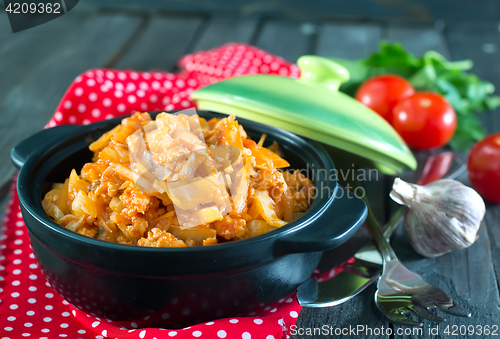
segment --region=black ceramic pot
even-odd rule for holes
[[[250,137],[257,139],[265,132],[269,142],[277,140],[292,168],[309,168],[314,182],[320,193],[307,213],[297,220],[273,232],[245,240],[204,247],[186,248],[155,248],[137,247],[110,243],[86,237],[59,226],[44,213],[41,201],[53,182],[62,182],[69,174],[72,168],[79,169],[93,157],[88,147],[91,142],[120,122],[120,118],[84,126],[60,126],[40,132],[18,144],[13,150],[11,156],[15,165],[20,168],[17,186],[23,217],[28,229],[33,250],[44,275],[55,290],[72,305],[88,313],[119,321],[136,322],[139,326],[180,327],[218,318],[259,314],[295,291],[297,286],[309,278],[320,260],[323,251],[337,247],[354,234],[366,218],[366,205],[347,191],[335,181],[333,162],[327,153],[316,143],[279,129],[238,118]],[[210,118],[218,114],[200,111],[201,116]]]

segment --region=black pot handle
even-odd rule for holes
[[[14,165],[19,169],[21,168],[29,157],[35,153],[40,152],[44,152],[60,140],[76,135],[89,128],[87,126],[79,125],[62,125],[53,127],[54,128],[45,129],[29,137],[18,144],[11,150],[11,159]]]
[[[278,240],[276,249],[279,255],[298,253],[326,251],[339,246],[350,238],[359,228],[364,222],[367,216],[367,208],[364,201],[343,187],[338,185],[335,198],[325,212],[309,225]]]

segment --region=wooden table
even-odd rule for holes
[[[414,54],[419,55],[429,49],[433,49],[454,60],[469,58],[475,62],[474,73],[500,87],[500,29],[498,16],[488,13],[484,19],[464,20],[416,20],[402,21],[389,15],[384,18],[361,20],[353,15],[351,19],[300,21],[255,15],[242,17],[230,12],[223,14],[137,10],[133,7],[122,11],[116,7],[98,8],[90,2],[80,4],[68,14],[35,29],[12,34],[5,13],[0,11],[0,146],[0,159],[1,215],[7,198],[5,193],[9,178],[16,172],[9,159],[10,149],[19,141],[41,129],[52,115],[61,97],[73,79],[86,69],[102,67],[143,70],[158,69],[173,70],[180,55],[234,41],[250,43],[292,61],[305,54],[351,58],[360,58],[377,49],[379,40],[399,41]],[[426,321],[422,335],[399,335],[396,331],[405,329],[387,323],[377,317],[372,308],[373,286],[354,299],[338,307],[319,309],[303,309],[296,325],[303,329],[341,329],[361,325],[376,330],[391,328],[393,335],[382,335],[362,333],[351,337],[382,338],[433,338],[456,337],[444,333],[446,326],[459,325],[500,325],[500,298],[498,290],[500,275],[500,206],[487,203],[487,212],[476,243],[468,249],[459,251],[434,259],[422,259],[410,248],[403,232],[399,232],[392,241],[397,254],[409,268],[422,275],[424,279],[447,291],[458,303],[472,311],[472,318],[468,319],[446,316],[447,322],[440,325],[438,334],[428,332],[436,326]],[[482,120],[489,133],[500,131],[500,116],[498,111],[482,114]],[[387,202],[375,212],[381,221],[388,219],[394,206]],[[387,191],[379,190],[370,194],[378,200],[386,195]],[[390,179],[386,177],[379,186],[387,187]],[[310,338],[306,334],[296,338]],[[319,334],[312,337],[329,337]]]

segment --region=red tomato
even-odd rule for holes
[[[355,96],[356,99],[379,114],[390,123],[392,123],[392,111],[397,102],[414,94],[415,92],[411,84],[403,78],[399,76],[391,74],[383,74],[381,75],[375,76],[365,81],[358,89]]]
[[[468,175],[473,188],[486,199],[496,203],[500,203],[500,133],[499,133],[488,136],[474,145],[471,150],[468,159]]]
[[[393,126],[409,146],[418,149],[430,149],[440,147],[448,143],[455,133],[457,122],[456,114],[452,106],[439,94],[431,92],[418,92],[412,96],[402,100],[393,108]]]

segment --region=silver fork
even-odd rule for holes
[[[429,310],[437,308],[449,314],[464,317],[469,317],[472,315],[466,310],[454,302],[455,301],[440,289],[426,282],[417,274],[408,270],[405,266],[401,264],[389,243],[380,230],[374,217],[369,208],[368,217],[366,224],[380,251],[383,261],[383,272],[377,286],[378,288],[375,294],[375,305],[380,315],[393,323],[408,326],[422,326],[422,323],[414,321],[406,316],[406,314],[413,313],[419,317],[433,321],[442,321],[445,320]]]

